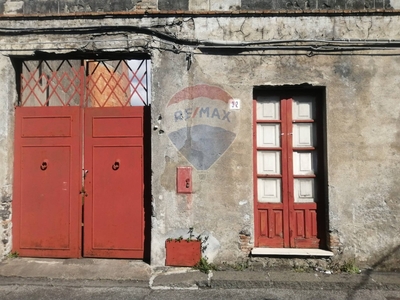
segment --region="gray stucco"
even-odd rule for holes
[[[12,185],[13,163],[13,150],[14,104],[16,99],[15,78],[15,74],[13,67],[9,58],[1,55],[0,60],[0,73],[2,79],[0,83],[0,94],[3,101],[0,102],[0,118],[1,122],[0,129],[0,163],[1,167],[0,176],[0,220],[1,224],[0,231],[0,236],[1,240],[0,247],[0,252],[2,256],[11,251],[12,243],[11,229],[12,229],[11,217],[12,211]]]
[[[400,38],[400,15],[331,16],[272,16],[268,17],[192,16],[186,18],[153,16],[128,18],[119,17],[99,19],[21,20],[0,20],[0,27],[18,30],[25,28],[77,28],[75,32],[41,32],[1,37],[0,48],[4,55],[31,55],[37,50],[54,53],[66,53],[74,51],[117,51],[150,53],[152,61],[152,128],[158,128],[152,131],[152,190],[153,204],[151,247],[151,263],[163,266],[165,257],[164,242],[166,238],[185,235],[189,227],[195,227],[195,233],[210,237],[206,255],[215,262],[234,261],[246,254],[239,249],[239,233],[247,232],[254,239],[252,112],[253,91],[255,86],[299,86],[305,84],[326,88],[326,124],[328,192],[327,247],[343,258],[352,257],[372,265],[382,260],[398,263],[400,239],[400,208],[398,167],[400,159],[400,103],[397,98],[400,93],[399,78],[400,60],[398,47],[390,48],[390,43],[378,48],[369,47],[378,40],[383,43]],[[3,100],[0,105],[0,151],[3,219],[7,224],[2,235],[7,240],[0,256],[10,252],[9,226],[10,202],[12,185],[13,105],[16,95],[13,70],[9,58],[3,57],[0,64]],[[195,165],[187,152],[181,151],[176,136],[195,125],[224,128],[218,132],[227,145],[226,149],[215,147],[216,151],[206,167],[193,168],[193,194],[176,194],[175,167]],[[222,90],[233,98],[241,100],[241,109],[230,113],[229,122],[223,118],[227,111],[223,101],[212,101],[205,99],[175,102],[171,101],[181,90],[199,85],[208,85]],[[210,107],[214,113],[197,119],[184,117],[180,122],[176,121],[176,112],[195,111],[196,107]],[[277,45],[238,50],[237,42],[282,41]],[[114,26],[113,32],[79,33],[80,26]],[[220,46],[230,45],[230,49],[204,48],[198,41],[218,42]],[[337,48],[358,45],[365,42],[365,48],[354,51],[339,51]],[[152,29],[145,32],[136,33],[137,28]],[[232,133],[231,138],[224,137],[224,131]],[[190,143],[185,149],[194,149],[195,145]]]

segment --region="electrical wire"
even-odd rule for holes
[[[43,51],[76,50],[83,50],[91,44],[117,42],[127,43],[126,47],[101,47],[102,50],[110,50],[123,49],[128,50],[132,48],[148,48],[172,51],[178,53],[189,53],[197,49],[205,53],[227,51],[247,52],[277,50],[304,51],[310,51],[315,54],[321,52],[367,51],[376,50],[383,51],[396,49],[400,49],[400,40],[388,39],[372,39],[368,40],[354,39],[296,39],[274,40],[236,41],[223,41],[182,39],[170,34],[164,33],[150,27],[124,26],[95,26],[73,27],[35,28],[14,28],[0,27],[0,35],[6,36],[47,35],[107,34],[120,34],[133,33],[142,34],[151,38],[133,39],[116,39],[96,40],[95,38],[80,40],[75,37],[73,40],[67,39],[57,41],[22,43],[25,45],[43,46],[39,49],[33,48],[17,48],[13,47],[9,48],[11,42],[0,43],[0,51],[32,51],[39,50]],[[172,48],[150,46],[149,44],[154,37],[157,41],[166,44]],[[81,46],[65,47],[65,43],[85,44]],[[128,45],[133,42],[143,40],[145,45]],[[187,50],[182,48],[187,46]],[[20,44],[19,40],[16,44]]]

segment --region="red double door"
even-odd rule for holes
[[[282,96],[278,92],[274,93],[262,93],[255,98],[254,105],[254,190],[256,247],[285,248],[320,248],[323,243],[323,199],[324,195],[323,184],[323,154],[321,105],[320,96],[311,94],[300,93]]]
[[[20,256],[43,257],[60,257],[73,258],[82,257],[127,258],[143,258],[144,237],[143,156],[143,107],[122,107],[86,108],[66,106],[62,107],[16,107],[13,219],[13,251],[18,252]]]

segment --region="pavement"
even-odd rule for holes
[[[377,272],[370,270],[365,270],[358,274],[339,273],[335,274],[321,269],[308,271],[287,269],[283,270],[260,268],[256,270],[249,268],[241,270],[226,269],[224,270],[212,271],[207,274],[191,268],[163,267],[152,267],[145,262],[132,260],[82,259],[54,259],[32,258],[9,258],[0,262],[0,286],[20,285],[45,286],[94,287],[135,287],[156,290],[169,290],[230,289],[257,289],[262,288],[283,289],[322,290],[336,290],[340,291],[347,290],[377,290],[392,291],[400,296],[400,273],[392,272]]]

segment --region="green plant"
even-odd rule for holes
[[[15,251],[14,252],[10,252],[8,255],[9,258],[15,258],[19,257],[19,253]]]
[[[242,259],[237,261],[233,263],[222,262],[228,269],[232,269],[236,271],[242,271],[249,268],[251,265],[250,260],[248,259]]]
[[[189,231],[188,232],[189,236],[188,239],[191,240],[192,240],[194,236],[193,232],[194,228],[193,227],[189,227]]]
[[[196,237],[195,236],[193,233],[194,232],[194,228],[193,227],[189,227],[189,231],[188,232],[189,236],[184,240],[188,242],[193,241],[200,241],[202,244],[201,250],[204,254],[204,252],[207,248],[207,244],[206,243],[208,240],[208,236],[202,237],[201,234]],[[184,236],[180,236],[177,238],[170,238],[172,237],[167,238],[168,243],[169,242],[174,241],[180,242],[185,239],[182,237]]]
[[[357,274],[360,273],[360,270],[356,265],[354,258],[353,260],[349,260],[347,261],[341,266],[340,271],[353,274]]]
[[[232,268],[237,271],[242,271],[248,268],[249,268],[249,262],[247,261],[243,261],[241,262],[237,262],[236,264],[232,265]]]
[[[309,270],[309,268],[303,266],[295,265],[294,267],[294,271],[300,273],[308,272]]]
[[[199,271],[204,273],[207,274],[211,271],[217,269],[215,265],[209,262],[208,261],[207,257],[202,257],[200,260],[193,268],[199,270]]]

